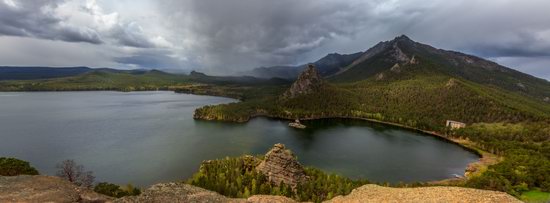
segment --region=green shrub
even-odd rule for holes
[[[125,188],[121,187],[118,185],[106,182],[101,182],[94,187],[95,192],[109,196],[118,198],[126,196],[135,196],[141,194],[141,190],[137,188],[136,188],[130,184],[125,187]]]
[[[34,167],[30,166],[29,162],[28,162],[13,158],[0,157],[0,176],[7,176],[28,175],[38,175],[39,173]]]

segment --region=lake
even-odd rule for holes
[[[336,119],[329,119],[304,122],[309,127],[304,130],[289,128],[286,121],[263,118],[257,118],[243,124],[201,121],[193,120],[193,110],[204,105],[237,102],[228,98],[182,94],[164,91],[152,92],[117,92],[99,91],[95,92],[30,92],[0,93],[0,156],[17,158],[28,161],[43,174],[55,175],[55,164],[67,159],[73,159],[87,169],[93,171],[97,181],[105,181],[121,184],[130,183],[144,187],[155,183],[188,179],[196,171],[203,160],[250,154],[264,154],[276,143],[283,143],[297,155],[301,163],[352,178],[366,178],[372,181],[389,182],[407,182],[436,180],[454,177],[453,173],[462,175],[468,163],[476,161],[479,157],[457,145],[438,138],[399,128],[363,121]]]

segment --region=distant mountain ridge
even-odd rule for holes
[[[413,41],[404,34],[389,41],[380,42],[366,51],[348,55],[343,55],[335,53],[326,56],[314,63],[318,68],[321,75],[333,82],[352,82],[370,79],[384,79],[408,76],[422,72],[426,74],[442,74],[489,86],[496,87],[534,97],[550,103],[550,82],[546,80],[529,75],[482,58],[454,51],[438,49],[431,46]],[[251,71],[251,75],[258,77],[271,78],[269,77],[296,78],[306,66],[280,66],[268,68],[258,68]]]
[[[45,79],[63,77],[73,76],[89,72],[94,70],[88,67],[64,67],[60,68],[46,67],[26,67],[4,66],[0,66],[0,80],[22,80]]]
[[[435,48],[428,45],[416,42],[404,35],[402,35],[390,41],[381,42],[372,48],[366,51],[360,58],[353,62],[340,72],[332,77],[331,81],[348,82],[358,81],[375,77],[379,78],[384,77],[401,75],[415,71],[421,71],[431,74],[443,74],[484,85],[500,88],[510,91],[516,92],[546,100],[550,95],[550,82],[546,80],[538,78],[478,57],[454,51],[449,51]]]
[[[311,63],[318,69],[319,74],[324,77],[329,76],[338,72],[342,68],[348,65],[360,57],[364,52],[358,52],[353,54],[343,54],[333,53],[329,54],[315,62]],[[264,67],[256,68],[250,71],[244,73],[244,75],[249,75],[254,77],[265,78],[274,78],[274,77],[293,80],[297,78],[300,73],[308,67],[308,64],[302,64],[304,65],[292,66],[280,66]]]
[[[0,81],[5,80],[28,80],[47,79],[67,77],[75,76],[96,71],[101,71],[105,72],[118,73],[143,74],[150,71],[157,71],[155,70],[136,69],[132,70],[123,70],[108,68],[92,68],[83,66],[71,67],[51,67],[29,66],[0,66]]]

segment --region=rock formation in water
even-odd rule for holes
[[[257,171],[267,176],[272,183],[278,185],[282,182],[287,185],[289,185],[294,188],[299,184],[304,182],[308,180],[307,176],[302,165],[297,161],[295,156],[290,150],[286,149],[284,145],[279,143],[280,144],[275,144],[273,148],[265,155],[265,158],[256,168]]]
[[[324,81],[318,72],[314,65],[310,64],[300,75],[296,81],[292,85],[283,95],[284,98],[294,98],[300,95],[307,94],[314,92],[322,88]]]

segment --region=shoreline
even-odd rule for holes
[[[477,161],[469,163],[465,169],[464,173],[462,178],[451,178],[426,182],[432,184],[446,184],[453,181],[459,181],[466,180],[481,173],[485,169],[489,166],[496,164],[502,161],[502,157],[492,154],[477,147],[473,142],[468,140],[448,137],[442,134],[435,131],[429,131],[416,128],[396,123],[365,118],[357,117],[351,117],[340,116],[336,117],[310,118],[302,119],[305,120],[334,119],[332,118],[361,120],[376,123],[400,128],[410,130],[426,135],[435,137],[455,144],[470,152],[474,153],[480,157]]]
[[[490,153],[477,147],[475,143],[469,140],[456,138],[447,137],[445,135],[435,131],[429,131],[416,128],[397,123],[390,122],[373,119],[357,117],[339,116],[326,116],[328,117],[301,118],[298,120],[306,121],[310,121],[326,119],[344,119],[361,120],[374,123],[381,124],[413,131],[427,136],[431,136],[457,145],[466,150],[475,154],[480,157],[477,161],[469,163],[464,170],[463,178],[450,178],[439,180],[427,181],[426,183],[434,185],[448,185],[457,181],[462,182],[474,176],[476,176],[483,172],[488,166],[496,164],[502,161],[503,157],[498,156]],[[255,118],[261,117],[289,121],[293,121],[294,119],[276,116],[272,116],[265,114],[256,114],[251,116],[247,119],[238,121],[216,120],[211,120],[200,118],[193,118],[195,119],[209,121],[228,122],[245,123]]]
[[[52,93],[75,92],[112,92],[123,93],[144,92],[171,92],[177,94],[184,94],[200,96],[205,96],[220,97],[237,100],[238,102],[242,102],[242,99],[240,97],[229,95],[204,94],[199,93],[201,92],[185,91],[187,89],[164,89],[160,88],[158,89],[142,90],[138,90],[126,91],[115,89],[92,89],[78,90],[80,89],[74,90],[37,90],[15,91],[4,91],[0,90],[0,93],[43,93],[41,92],[48,93]]]
[[[441,180],[437,180],[426,182],[432,184],[447,184],[448,182],[455,181],[460,180],[458,181],[466,180],[476,175],[484,170],[488,166],[496,164],[502,160],[502,157],[492,154],[479,148],[472,142],[468,140],[461,139],[448,137],[440,133],[433,131],[429,131],[416,128],[396,123],[365,118],[355,117],[331,117],[334,118],[347,119],[362,120],[366,121],[400,128],[410,130],[421,133],[426,135],[435,137],[455,144],[470,152],[474,153],[479,156],[478,161],[472,162],[468,164],[464,171],[463,178],[450,178]],[[317,119],[303,119],[306,120],[319,120]],[[322,119],[331,119],[329,118],[319,118]]]

